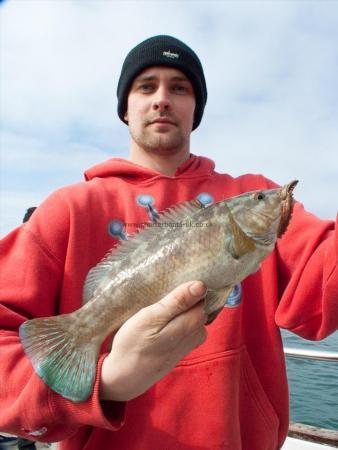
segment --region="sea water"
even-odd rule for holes
[[[291,404],[291,420],[320,427],[338,430],[338,362],[328,362],[309,360],[302,360],[291,358],[286,358]],[[282,333],[284,346],[292,348],[303,348],[307,349],[338,352],[338,331],[322,341],[314,342],[303,339],[289,332],[283,330]]]

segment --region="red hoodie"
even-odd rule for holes
[[[244,175],[237,178],[215,172],[213,162],[205,158],[193,156],[176,170],[175,177],[169,177],[121,159],[112,159],[86,171],[86,181],[59,190],[51,195],[34,213],[28,222],[11,233],[1,241],[0,356],[0,430],[44,441],[64,441],[59,445],[62,450],[277,450],[284,441],[288,426],[288,389],[279,327],[287,328],[306,338],[321,339],[338,329],[338,274],[337,267],[338,239],[333,222],[320,220],[307,212],[297,202],[288,231],[278,242],[275,250],[263,263],[260,270],[246,279],[231,298],[234,307],[224,309],[210,327],[207,341],[182,359],[173,371],[141,396],[126,403],[100,401],[98,395],[99,377],[97,377],[93,394],[86,402],[74,403],[51,391],[35,373],[24,353],[18,335],[18,328],[26,319],[71,312],[81,306],[83,284],[88,270],[98,263],[109,249],[135,231],[137,224],[154,220],[159,211],[179,202],[196,198],[208,204],[251,190],[275,187],[274,183],[258,175]],[[98,363],[98,375],[104,358],[103,352]]]

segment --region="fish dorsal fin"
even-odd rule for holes
[[[147,250],[147,246],[170,233],[174,233],[182,228],[174,225],[193,217],[197,213],[204,209],[206,209],[202,203],[197,200],[192,200],[171,207],[161,212],[156,222],[150,223],[127,240],[122,242],[116,247],[109,251],[105,257],[94,267],[88,273],[85,282],[83,292],[83,303],[87,302],[93,297],[96,290],[103,280],[108,276],[112,278],[121,270],[124,261],[133,252],[137,249],[142,246],[143,250]]]
[[[187,201],[164,210],[156,221],[156,224],[163,223],[175,223],[175,222],[179,223],[188,217],[192,216],[196,213],[204,209],[204,205],[196,199],[191,201]]]
[[[229,208],[228,207],[229,216],[229,220],[231,227],[232,234],[232,238],[229,245],[229,250],[231,254],[235,259],[239,259],[242,256],[246,254],[255,250],[256,248],[254,241],[249,237],[247,235],[241,228],[235,220]]]
[[[84,304],[88,302],[94,295],[94,293],[98,286],[101,282],[107,275],[107,274],[111,269],[111,263],[109,263],[108,255],[102,259],[100,263],[95,266],[91,269],[89,271],[86,277],[83,289],[83,299],[82,303]]]

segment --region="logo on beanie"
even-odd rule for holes
[[[161,54],[164,56],[171,59],[177,59],[179,58],[179,54],[178,53],[174,53],[170,52],[170,49],[169,51],[165,51]]]

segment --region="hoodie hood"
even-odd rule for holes
[[[154,170],[143,167],[125,159],[119,158],[112,158],[104,162],[94,166],[85,171],[84,175],[86,182],[96,177],[102,178],[113,177],[119,177],[127,179],[131,182],[137,182],[148,181],[160,178],[170,178]],[[189,159],[179,166],[176,171],[174,177],[187,178],[193,178],[211,175],[214,171],[215,165],[213,161],[205,157],[197,156],[191,154]]]

